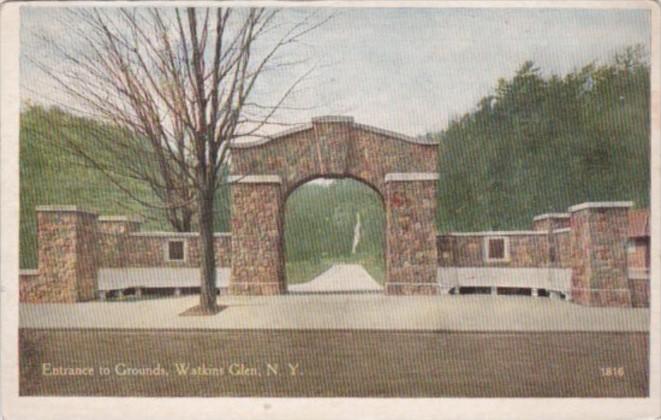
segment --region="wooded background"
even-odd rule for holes
[[[650,121],[649,66],[641,47],[630,47],[605,64],[592,63],[563,76],[547,75],[532,62],[523,63],[513,77],[499,80],[492,93],[484,96],[473,110],[453,120],[443,132],[420,134],[439,139],[439,186],[438,231],[528,228],[533,216],[546,212],[564,211],[568,206],[585,201],[633,200],[638,208],[649,206],[650,170]],[[86,166],[69,152],[59,139],[74,138],[84,147],[93,147],[95,137],[117,138],[126,134],[115,128],[59,109],[26,103],[22,108],[20,126],[20,264],[22,268],[36,268],[36,205],[73,204],[108,214],[137,214],[146,219],[144,230],[173,230],[156,210],[146,210],[130,200],[100,173]],[[292,193],[287,202],[285,239],[289,282],[305,281],[337,261],[362,263],[377,280],[382,281],[385,214],[381,197],[367,186],[349,179],[323,183],[308,183]],[[229,199],[226,188],[217,191],[215,231],[229,231]],[[355,254],[351,253],[357,211],[361,217],[361,239]],[[139,182],[126,179],[127,185],[139,194],[150,194]]]

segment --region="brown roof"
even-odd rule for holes
[[[629,237],[646,237],[650,235],[649,224],[649,209],[637,209],[635,210],[629,210]]]

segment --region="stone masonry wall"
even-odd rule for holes
[[[628,286],[631,293],[631,305],[634,307],[650,307],[650,281],[649,277],[645,278],[628,278]]]
[[[251,147],[232,146],[232,174],[237,175],[255,174],[260,175],[278,175],[282,182],[281,192],[285,197],[299,185],[317,177],[349,177],[357,179],[371,186],[384,196],[385,176],[390,173],[407,172],[437,172],[437,144],[416,143],[414,139],[402,140],[404,136],[355,123],[352,118],[328,119],[314,119],[312,124],[300,130],[284,134],[262,144]]]
[[[568,230],[557,233],[551,233],[551,239],[555,247],[556,262],[551,264],[552,266],[562,268],[572,268],[572,260],[571,235],[569,230]]]
[[[533,230],[540,231],[550,231],[564,228],[568,228],[570,224],[570,218],[569,214],[565,215],[555,214],[548,214],[537,216],[533,221]]]
[[[628,268],[645,268],[649,267],[650,257],[649,238],[633,238],[629,240],[629,245],[627,248],[628,256],[627,254]]]
[[[388,197],[387,175],[403,173],[431,174],[437,171],[437,144],[368,126],[355,123],[351,117],[315,117],[311,124],[282,133],[264,141],[232,145],[232,177],[232,275],[230,294],[267,294],[286,292],[284,268],[283,235],[283,219],[284,205],[289,194],[301,184],[319,177],[346,177],[356,179],[369,185],[380,194],[386,204],[386,211],[392,222],[387,226],[386,241],[390,250],[390,259],[388,263],[386,292],[400,294],[423,293],[436,293],[435,196],[437,176],[430,182],[416,182],[392,188],[392,202]],[[407,207],[400,206],[393,210],[387,208],[400,199],[407,199]],[[396,240],[407,240],[407,246],[399,244]],[[260,179],[271,179],[270,183],[256,182]]]
[[[139,232],[140,222],[122,217],[104,217],[69,206],[45,206],[37,209],[38,238],[38,268],[34,270],[21,270],[19,278],[19,300],[23,303],[70,303],[96,299],[98,268],[157,267],[198,267],[200,258],[197,233],[184,234],[176,233]],[[214,235],[216,262],[219,267],[229,267],[231,263],[231,236],[228,232]],[[182,262],[166,262],[166,248],[170,239],[181,239],[185,240],[186,260]]]
[[[42,298],[48,291],[43,289],[46,287],[40,283],[40,277],[37,269],[31,269],[27,270],[19,270],[19,302],[24,303],[39,303]]]
[[[248,183],[240,182],[232,185],[232,219],[231,223],[232,233],[232,274],[230,284],[230,294],[258,294],[267,295],[284,293],[286,289],[284,277],[284,253],[282,247],[283,211],[281,207],[281,186],[278,182],[266,183]]]
[[[392,181],[387,183],[386,190],[386,221],[387,225],[386,242],[386,293],[398,295],[419,294],[439,294],[438,284],[436,281],[437,259],[435,216],[436,194],[436,180],[424,181]]]
[[[584,206],[573,209],[571,223],[572,241],[572,299],[578,303],[593,306],[631,306],[631,292],[629,288],[625,248],[628,234],[628,207],[608,207]]]
[[[573,301],[580,304],[595,306],[628,306],[649,307],[650,290],[649,273],[649,241],[648,237],[630,238],[628,202],[607,202],[602,203],[584,203],[570,208],[571,217],[567,228],[567,219],[564,215],[537,217],[533,224],[536,232],[479,232],[474,234],[458,233],[446,234],[437,236],[438,267],[493,267],[572,268],[571,292]],[[510,261],[486,261],[484,257],[484,239],[490,237],[504,237],[509,241]]]
[[[97,257],[95,244],[96,238],[96,215],[73,207],[55,209],[43,207],[37,209],[38,241],[38,278],[31,277],[28,282],[19,287],[22,302],[61,303],[69,303],[93,299],[96,288],[96,281]]]
[[[143,267],[199,267],[200,258],[198,234],[194,233],[183,234],[174,232],[168,233],[161,233],[142,232],[127,234],[101,234],[99,244],[100,266],[104,268]],[[231,234],[220,234],[216,233],[214,237],[216,264],[220,267],[229,267],[231,263]],[[166,257],[167,247],[170,240],[184,240],[186,261],[167,261]]]
[[[486,234],[465,235],[442,235],[438,237],[438,265],[444,267],[541,267],[550,267],[549,252],[549,240],[547,235],[539,234],[515,234],[501,235],[496,232],[492,235]],[[484,253],[484,240],[491,237],[505,237],[509,242],[510,257],[509,261],[486,261]]]
[[[96,226],[97,222],[97,216],[86,214],[76,220],[77,225],[76,250],[77,260],[76,268],[77,272],[76,274],[77,284],[75,285],[77,296],[75,301],[86,301],[96,299],[97,282],[98,256],[96,244],[98,235]]]

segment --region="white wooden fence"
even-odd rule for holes
[[[105,268],[99,269],[98,276],[98,288],[100,297],[104,298],[109,291],[121,291],[126,289],[135,288],[141,289],[150,288],[171,288],[177,290],[184,288],[200,287],[200,268],[188,268],[152,267],[149,268]],[[229,267],[216,268],[216,286],[221,289],[228,288],[231,271]]]
[[[510,288],[518,288],[536,290],[543,289],[548,291],[561,293],[567,297],[571,288],[571,269],[559,268],[507,268],[485,267],[438,267],[437,278],[442,290],[447,291],[463,287]]]

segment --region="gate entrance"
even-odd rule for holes
[[[262,295],[286,293],[284,241],[284,205],[289,194],[300,185],[315,178],[353,178],[370,186],[383,197],[386,213],[385,240],[385,293],[394,295],[413,294],[436,294],[440,291],[437,281],[436,212],[437,144],[354,122],[353,117],[315,117],[310,124],[256,142],[232,144],[231,222],[232,236],[232,271],[229,293]]]
[[[358,181],[346,178],[337,179],[321,178],[300,185],[286,200],[284,233],[285,237],[285,274],[288,293],[377,293],[382,291],[385,278],[385,210],[383,198],[373,189]]]

